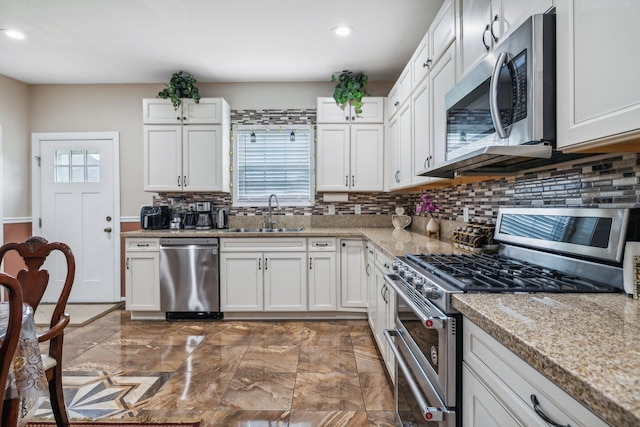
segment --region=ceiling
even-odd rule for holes
[[[31,84],[163,83],[168,81],[172,73],[182,70],[192,73],[199,82],[280,82],[329,81],[331,74],[347,69],[366,73],[371,81],[395,81],[442,4],[442,0],[104,0],[0,0],[0,29],[16,29],[25,33],[25,40],[13,40],[0,34],[0,74]],[[331,29],[340,25],[352,26],[355,31],[345,39],[333,34]]]

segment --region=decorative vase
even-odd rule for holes
[[[434,218],[432,216],[428,222],[426,227],[426,231],[427,237],[434,237],[438,238],[439,236],[439,225],[438,221]]]

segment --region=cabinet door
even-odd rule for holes
[[[250,252],[244,252],[240,253],[220,253],[220,275],[221,311],[263,311],[263,264],[262,253]]]
[[[635,153],[638,149],[637,136],[640,125],[640,85],[637,80],[640,67],[640,57],[637,53],[637,43],[640,38],[640,27],[637,22],[640,11],[640,2],[618,0],[605,3],[593,0],[557,0],[557,98],[558,148],[586,148],[603,146],[607,143],[623,141],[628,137],[635,135],[636,140],[627,142],[628,151]],[[593,59],[597,51],[597,60]]]
[[[307,284],[306,261],[306,253],[302,252],[268,252],[264,254],[264,305],[265,311],[307,311]]]
[[[500,402],[483,384],[468,367],[467,365],[463,363],[462,398],[463,406],[462,410],[463,416],[462,423],[463,427],[477,427],[494,426],[498,427],[517,426],[524,426],[511,413],[504,408]]]
[[[376,303],[375,280],[375,249],[371,243],[366,243],[365,249],[367,254],[365,271],[367,278],[367,294],[368,298],[367,307],[367,314],[368,320],[372,333],[376,334]]]
[[[191,99],[185,99],[182,103],[182,110],[183,124],[219,124],[223,122],[224,104],[226,101],[220,98],[201,98],[198,103]]]
[[[182,121],[182,107],[178,107],[177,111],[170,100],[166,99],[155,98],[151,99],[143,99],[143,124],[180,124]]]
[[[354,107],[351,107],[351,121],[354,123],[384,123],[384,109],[385,99],[382,97],[364,97],[362,100],[362,112],[359,114],[355,114]]]
[[[348,191],[350,182],[349,171],[350,141],[350,125],[317,125],[316,170],[316,187],[318,191]]]
[[[336,299],[337,283],[336,256],[335,252],[318,252],[320,253],[309,252],[308,277],[309,311],[335,311],[337,307],[337,297]]]
[[[412,72],[412,88],[415,89],[420,82],[429,74],[429,68],[433,62],[431,58],[430,43],[429,32],[427,32],[416,49],[410,61]]]
[[[144,125],[144,190],[157,192],[168,191],[178,191],[182,189],[183,178],[182,169],[182,125]]]
[[[431,129],[430,139],[431,155],[429,165],[433,166],[441,164],[445,161],[446,147],[446,138],[447,126],[445,96],[448,91],[454,87],[456,83],[455,72],[455,49],[452,45],[443,55],[433,68],[429,78],[431,91],[430,117]]]
[[[412,184],[420,184],[429,182],[432,178],[416,175],[421,171],[433,166],[432,146],[431,135],[431,100],[430,83],[427,79],[415,90],[412,96],[412,113],[413,117],[412,124],[413,130],[412,147],[413,157],[412,180]]]
[[[383,154],[384,148],[384,126],[373,124],[352,124],[350,130],[351,138],[350,167],[350,189],[353,191],[382,191],[384,186],[383,180],[384,176],[383,170],[384,164]],[[340,161],[334,156],[333,161]]]
[[[342,239],[340,245],[340,275],[341,297],[340,307],[345,308],[358,308],[365,309],[367,305],[367,296],[366,265],[364,247],[364,242],[361,240],[356,240]]]
[[[405,101],[407,101],[410,95],[412,87],[411,74],[411,62],[408,62],[403,71],[389,93],[388,98],[389,117],[393,117],[398,112]]]
[[[333,97],[319,97],[317,100],[317,123],[332,123],[336,124],[343,123],[348,123],[350,118],[350,106],[346,105],[344,109],[336,103]]]
[[[188,126],[183,126],[183,142],[182,146],[183,154],[183,186],[185,191],[223,191],[222,186],[222,156],[226,153],[222,153],[221,144],[221,126],[217,125],[190,125]]]
[[[159,251],[140,251],[132,252],[126,251],[125,267],[126,307],[127,311],[160,311],[159,259]]]
[[[455,8],[453,0],[446,0],[429,28],[430,54],[430,58],[432,61],[432,66],[437,63],[442,55],[449,47],[455,38]]]
[[[458,62],[458,76],[462,76],[474,66],[489,50],[492,44],[490,32],[487,28],[491,21],[491,5],[490,0],[459,0],[460,9],[458,15],[458,27],[457,44],[459,49]]]
[[[554,0],[492,0],[492,20],[493,32],[497,41],[493,43],[497,45],[506,37],[523,23],[529,16],[548,12],[553,6]]]

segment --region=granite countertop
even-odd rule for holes
[[[370,240],[390,256],[398,256],[410,253],[432,252],[437,253],[451,253],[456,251],[450,243],[427,237],[426,235],[408,231],[404,229],[384,228],[369,228],[347,227],[339,228],[320,227],[316,228],[305,228],[301,231],[269,233],[261,232],[237,232],[216,229],[208,230],[171,230],[167,229],[157,230],[141,230],[131,231],[120,233],[124,237],[149,237],[153,238],[170,237],[271,237],[314,237],[363,238]]]
[[[556,384],[610,424],[616,426],[640,426],[640,302],[621,294],[456,294],[453,299],[453,306],[487,332]]]

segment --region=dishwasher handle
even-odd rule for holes
[[[171,238],[160,238],[160,247],[196,246],[207,247],[212,247],[219,248],[219,238]]]

